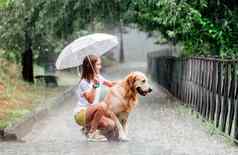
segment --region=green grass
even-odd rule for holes
[[[16,122],[20,120],[26,115],[30,113],[30,110],[28,109],[15,109],[7,111],[6,118],[2,120],[0,120],[0,129],[3,129],[10,126]]]
[[[8,112],[9,118],[12,120],[16,120],[16,119],[21,117],[25,115],[31,111],[28,109],[14,109],[16,110],[12,110]]]
[[[0,0],[0,8],[3,7],[5,7],[8,0]]]
[[[2,129],[6,128],[9,124],[9,122],[5,120],[0,120],[0,129]]]
[[[30,112],[36,107],[40,104],[46,104],[45,100],[53,96],[57,95],[65,89],[60,87],[52,88],[48,88],[43,84],[38,82],[34,84],[30,84],[22,80],[21,75],[21,69],[20,65],[15,64],[4,59],[0,58],[0,83],[4,84],[4,89],[0,93],[0,129],[6,128],[21,119]],[[35,74],[40,73],[38,74],[43,74],[43,68],[35,65]]]

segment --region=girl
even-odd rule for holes
[[[100,75],[101,63],[101,62],[100,58],[95,55],[89,55],[84,58],[82,66],[82,72],[80,81],[77,89],[76,92],[78,98],[78,102],[76,107],[74,110],[74,117],[77,124],[81,126],[86,130],[86,134],[94,132],[98,126],[103,129],[109,129],[113,130],[115,129],[115,125],[114,121],[109,117],[111,116],[104,115],[105,113],[102,106],[100,108],[100,104],[96,104],[99,102],[99,98],[101,86],[102,84],[108,87],[109,87],[113,86],[115,82],[109,81],[104,78]],[[93,123],[97,125],[91,126],[87,123],[95,116],[97,116],[98,121],[99,122]]]

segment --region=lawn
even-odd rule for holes
[[[55,87],[57,88],[48,88],[44,87],[44,85],[38,83],[36,84],[30,84],[23,81],[21,77],[21,68],[17,65],[11,62],[7,61],[3,59],[0,59],[0,129],[2,129],[12,125],[12,124],[20,119],[27,114],[31,112],[34,108],[40,104],[45,104],[45,100],[50,97],[53,96],[57,95],[58,91],[62,88]]]

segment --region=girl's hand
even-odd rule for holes
[[[113,81],[105,80],[103,83],[105,86],[110,87],[114,86],[118,81]]]
[[[95,76],[94,80],[93,81],[93,86],[94,88],[98,88],[100,85],[100,81],[98,76]]]
[[[93,84],[98,84],[99,82],[99,80],[98,79],[94,79],[93,82]]]

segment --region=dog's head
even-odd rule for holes
[[[145,96],[149,93],[152,92],[152,89],[149,84],[148,81],[147,77],[141,72],[133,72],[128,75],[126,80],[128,85],[129,85],[130,88],[136,90],[140,95]]]

